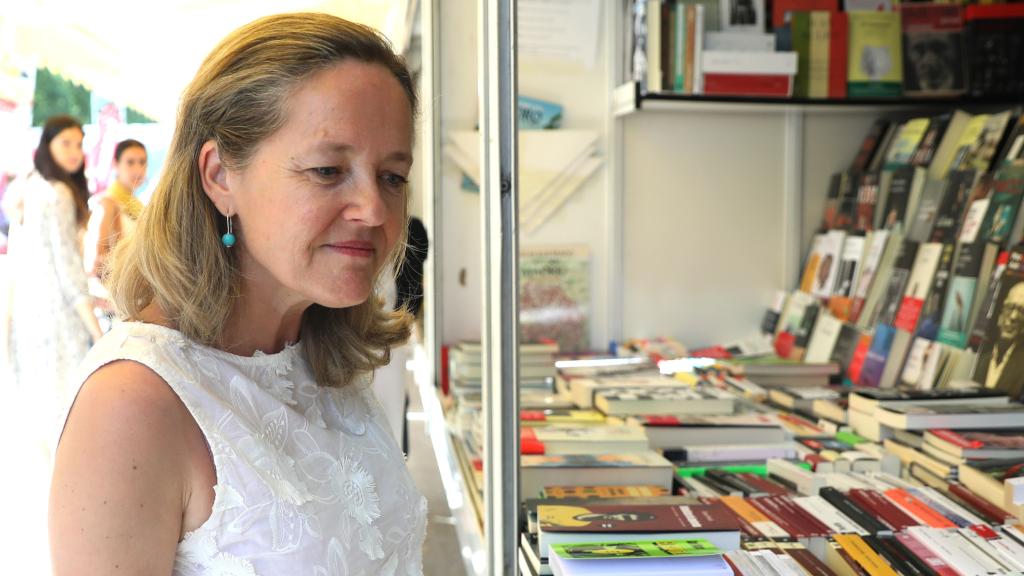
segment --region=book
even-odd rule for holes
[[[969,94],[976,96],[1010,96],[1024,93],[1024,80],[1019,73],[1017,66],[1024,51],[1024,7],[1017,4],[995,5],[970,5],[965,8],[965,37],[967,66],[971,72],[969,82]]]
[[[886,169],[893,170],[902,167],[912,165],[912,160],[926,133],[932,121],[929,117],[918,117],[906,121],[901,124],[893,142],[887,152],[884,165]]]
[[[943,305],[947,300],[946,295],[952,271],[955,244],[944,244],[938,265],[934,275],[932,284],[922,306],[916,331],[917,337],[933,340],[937,337],[943,317]]]
[[[818,317],[811,335],[804,357],[805,362],[826,363],[832,361],[832,355],[841,333],[843,325],[842,321],[827,313],[822,313]]]
[[[996,301],[999,291],[1002,275],[1008,266],[1009,258],[1009,251],[1001,250],[991,274],[986,277],[979,277],[979,283],[975,290],[979,296],[984,295],[977,309],[974,320],[971,325],[968,340],[968,345],[971,350],[977,351],[986,338],[987,331],[995,312]]]
[[[600,389],[595,392],[594,406],[606,415],[663,414],[685,415],[718,414],[729,414],[733,412],[736,398],[732,394],[712,388],[690,388],[674,386],[668,387],[648,387],[621,387]]]
[[[594,454],[642,452],[649,449],[648,440],[642,429],[630,426],[586,426],[582,427],[525,427],[520,429],[520,445],[522,454]]]
[[[924,391],[903,389],[857,389],[850,394],[848,402],[851,410],[873,415],[878,408],[884,408],[919,405],[955,404],[959,405],[972,404],[986,406],[1000,406],[1008,404],[1009,399],[1005,394],[990,390],[974,389],[953,389]]]
[[[883,293],[879,295],[875,308],[869,316],[860,320],[858,324],[863,325],[872,319],[879,324],[891,325],[895,321],[896,315],[903,298],[911,272],[915,262],[918,249],[918,243],[906,240],[900,243],[889,278]]]
[[[857,12],[848,12],[849,28],[848,83],[848,94],[852,97],[897,97],[901,94],[903,71],[902,61],[901,22],[899,12]]]
[[[922,138],[921,142],[910,161],[910,165],[921,167],[928,167],[934,159],[938,152],[945,134],[951,123],[953,116],[949,112],[932,117],[928,129]]]
[[[704,576],[733,576],[732,570],[722,555],[722,551],[703,538],[683,540],[658,540],[654,541],[634,540],[618,542],[558,544],[551,547],[550,563],[554,576],[575,576],[628,574],[640,576],[650,575],[689,574]]]
[[[968,342],[969,332],[981,307],[981,302],[976,293],[979,286],[979,278],[990,277],[999,249],[997,244],[976,241],[969,244],[961,244],[960,251],[944,307],[942,321],[937,337],[937,341],[959,348],[964,348]],[[987,203],[987,199],[974,203],[984,210]]]
[[[605,424],[605,415],[599,412],[590,410],[545,409],[541,410],[520,410],[520,425],[524,427],[560,425],[567,426],[597,426]]]
[[[1005,111],[1000,113],[975,115],[968,124],[961,137],[960,144],[950,169],[972,169],[980,173],[988,172],[990,168],[997,168],[996,156],[999,152],[1009,125],[1012,119],[1011,111]]]
[[[850,308],[849,321],[855,323],[862,330],[874,325],[869,322],[877,318],[880,303],[891,280],[897,257],[902,250],[902,235],[897,231],[880,230],[873,233],[865,255],[863,267],[854,292]]]
[[[650,497],[666,496],[670,492],[662,487],[651,485],[638,485],[634,486],[545,486],[542,492],[542,498],[551,499],[563,499],[568,498],[601,500],[615,498]]]
[[[859,173],[867,171],[876,153],[879,149],[884,149],[883,144],[886,138],[886,134],[891,130],[891,122],[883,118],[875,120],[869,130],[868,133],[862,141],[861,145],[849,169],[855,173]]]
[[[907,287],[893,322],[893,326],[911,333],[915,331],[926,298],[933,283],[936,272],[943,257],[944,253],[948,256],[947,263],[952,259],[952,248],[946,248],[943,244],[935,242],[922,244],[919,248],[912,269],[907,281]]]
[[[959,431],[943,429],[925,430],[923,441],[959,459],[1012,458],[1019,458],[1024,459],[1024,430],[997,430]]]
[[[988,406],[973,404],[924,405],[880,407],[874,411],[875,418],[883,425],[906,430],[922,430],[930,428],[968,429],[980,429],[1003,428],[1024,425],[1024,406],[1013,404],[1002,406]]]
[[[522,455],[520,461],[521,496],[525,499],[540,494],[545,486],[572,485],[584,477],[589,486],[634,484],[653,485],[670,490],[672,485],[673,466],[669,461],[654,452],[649,451],[640,453],[587,455]]]
[[[613,542],[634,539],[643,534],[656,534],[659,540],[680,540],[703,538],[721,550],[733,550],[739,548],[739,526],[722,505],[610,505],[597,504],[593,505],[540,505],[537,510],[539,525],[539,541],[542,559],[550,556],[550,547],[557,544],[585,542],[592,543]]]
[[[1019,516],[1024,513],[1024,506],[1014,499],[1012,486],[1006,480],[1021,476],[1021,471],[1024,467],[1024,459],[989,459],[991,460],[971,461],[958,466],[958,480],[971,491],[989,502],[1011,514]]]
[[[1013,398],[1020,398],[1024,390],[1024,344],[1018,344],[1024,337],[1024,259],[1024,251],[1013,251],[1010,256],[1006,271],[1002,275],[989,324],[986,330],[985,339],[979,350],[976,366],[972,379],[988,388],[1008,394]]]
[[[949,96],[962,94],[967,91],[967,72],[965,64],[963,29],[963,8],[954,4],[907,4],[901,5],[900,11],[903,30],[903,93],[912,96]]]
[[[998,169],[1004,167],[1020,167],[1024,166],[1024,115],[1017,118],[1017,120],[1009,132],[997,158],[994,160],[992,165],[993,169]]]
[[[703,444],[680,447],[672,451],[673,461],[679,461],[722,462],[738,460],[765,460],[771,458],[780,458],[785,459],[794,458],[796,454],[796,449],[792,442],[785,442],[766,443],[758,442],[754,443],[711,445]]]
[[[884,369],[889,357],[890,351],[897,329],[885,324],[879,324],[876,328],[869,348],[862,365],[857,384],[869,387],[878,387]]]
[[[754,437],[764,442],[783,442],[786,438],[786,433],[774,416],[769,414],[750,413],[722,416],[648,416],[632,417],[626,420],[631,425],[643,427],[652,448],[659,449],[673,449],[704,444],[744,444]]]

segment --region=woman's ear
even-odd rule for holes
[[[198,159],[200,175],[204,191],[223,216],[233,215],[234,198],[227,181],[227,168],[222,161],[216,143],[211,140],[204,143],[199,153]]]

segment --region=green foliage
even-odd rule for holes
[[[156,121],[131,107],[127,107],[126,112],[126,122],[130,124],[143,123],[155,123]]]
[[[34,126],[42,126],[50,116],[61,114],[69,114],[84,122],[88,120],[91,114],[90,100],[91,95],[89,90],[62,77],[45,68],[37,69],[33,106],[32,122]]]

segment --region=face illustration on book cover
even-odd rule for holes
[[[814,291],[817,292],[822,291],[826,288],[826,284],[830,276],[834,258],[832,254],[826,254],[819,264],[815,281],[815,286]]]
[[[980,352],[977,365],[976,380],[982,383],[986,388],[999,390],[1008,394],[1011,398],[1019,399],[1024,391],[1024,281],[1018,280],[1014,282],[1008,282],[1000,287],[1004,294],[995,319],[989,329],[988,340]]]
[[[938,33],[934,34],[919,34],[907,37],[905,49],[910,73],[906,77],[907,91],[939,92],[955,90],[964,87],[962,58],[958,43],[961,38],[959,34]]]

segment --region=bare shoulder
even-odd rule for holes
[[[51,547],[55,574],[170,573],[181,529],[189,484],[188,435],[191,416],[173,391],[157,374],[141,364],[119,360],[96,371],[83,385],[68,419],[56,455],[50,506]]]

